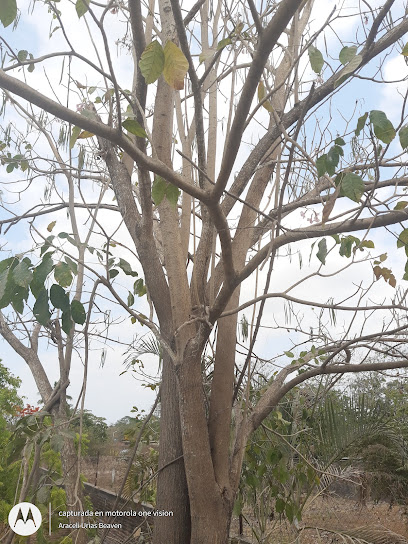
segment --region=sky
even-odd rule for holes
[[[131,413],[133,407],[148,410],[156,394],[142,380],[126,369],[127,347],[136,333],[140,336],[147,334],[147,330],[131,324],[129,319],[114,309],[111,318],[119,320],[110,329],[111,342],[106,346],[102,338],[92,340],[86,400],[86,407],[111,422]],[[354,80],[346,89],[336,95],[320,109],[317,115],[323,123],[328,116],[332,116],[334,129],[343,135],[346,125],[345,121],[355,109],[361,114],[374,108],[386,111],[387,115],[396,125],[399,121],[404,84],[376,85],[363,80]],[[33,12],[31,3],[20,1],[21,19],[17,29],[2,29],[2,36],[17,50],[25,49],[37,57],[51,50],[66,50],[60,29],[55,30],[50,38],[49,17],[44,6],[37,3]],[[299,278],[299,274],[306,276],[316,269],[319,264],[316,257],[317,245],[311,251],[311,242],[303,242],[292,248],[292,259],[282,253],[279,258],[283,264],[273,273],[272,286],[275,291],[284,290]],[[131,56],[122,40],[124,28],[120,15],[108,13],[108,37],[112,45],[111,52],[117,78],[123,88],[131,88]],[[62,5],[64,22],[71,41],[77,50],[98,63],[97,54],[86,30],[85,19],[92,25],[87,15],[79,21],[73,4]],[[29,404],[38,404],[38,393],[28,368],[6,343],[0,340],[0,358],[22,381],[21,393]],[[280,329],[266,328],[261,331],[255,350],[267,357],[292,348],[291,338],[301,338],[296,336],[283,335]],[[0,236],[0,245],[7,254],[27,251],[33,244],[25,222]],[[293,295],[324,302],[333,294],[333,283],[330,277],[312,279],[294,290]],[[372,235],[375,240],[375,254],[389,252],[390,258],[387,262],[399,277],[403,275],[404,257],[391,246],[393,238],[381,232]],[[336,296],[348,293],[350,284],[361,279],[369,284],[373,277],[365,277],[367,266],[363,264],[344,270],[337,285]],[[27,76],[29,83],[45,94],[63,99],[65,90],[62,84],[51,89],[41,65],[37,65],[36,70]],[[43,186],[34,182],[21,196],[10,201],[10,208],[16,213],[21,213],[40,198]],[[354,24],[346,17],[335,21],[334,28],[344,43],[353,43],[357,32],[359,36],[366,30],[360,21]],[[274,298],[266,303],[264,323],[269,327],[285,323],[285,303]],[[403,58],[395,51],[384,63],[384,77],[388,80],[400,79],[408,70]],[[52,383],[57,379],[57,364],[54,346],[43,341],[40,347],[41,358]],[[35,225],[40,232],[45,232],[50,221],[57,220],[54,233],[71,231],[65,210],[51,217],[43,216],[36,220]],[[73,60],[72,72],[82,85],[103,86],[103,78]],[[110,212],[102,211],[99,218],[106,229],[112,233],[126,245],[131,243],[127,234]],[[319,37],[317,44],[326,57],[339,52],[342,46],[333,31]],[[82,382],[83,366],[79,356],[75,354],[71,375],[70,394],[75,402]],[[61,58],[53,58],[46,62],[47,77],[51,81],[66,81],[67,66],[61,67]],[[333,1],[316,0],[312,30],[319,28],[334,5]],[[378,300],[392,295],[392,288],[381,280],[375,286],[372,296]],[[253,297],[255,290],[255,280],[252,276],[242,287],[241,303]],[[323,272],[328,274],[346,263],[334,249],[332,257]],[[143,358],[146,373],[157,376],[157,357],[148,355]],[[141,273],[139,264],[125,248],[115,247],[114,256],[125,258]],[[85,190],[85,198],[96,201],[100,185],[90,183]],[[301,64],[310,83],[316,77],[307,62],[307,54]],[[136,310],[148,315],[149,309],[145,298],[136,300]],[[129,281],[120,277],[117,281],[118,288],[122,294],[130,287]],[[290,225],[308,224],[298,213],[290,217]],[[21,120],[9,107],[6,114],[18,127]],[[314,309],[305,311],[303,322],[307,330]],[[58,177],[56,188],[65,196],[66,187],[62,179]],[[40,153],[48,153],[46,144],[40,140],[37,145]],[[100,303],[101,315],[111,307],[101,299]],[[247,142],[258,137],[254,128],[253,133],[244,135]],[[96,50],[102,51],[102,41],[95,35]],[[74,108],[81,98],[73,96],[69,105]],[[234,168],[238,169],[246,154],[242,152]],[[330,67],[324,67],[322,78],[330,77]],[[85,225],[86,213],[78,213],[80,223]],[[347,0],[344,4],[347,13],[347,6],[355,6],[354,0]],[[104,201],[112,203],[112,193],[108,191]],[[252,308],[243,312],[251,322]],[[302,271],[300,271],[298,251],[302,253]],[[261,286],[266,274],[266,268],[260,274]],[[310,134],[316,120],[309,120]],[[343,324],[340,318],[337,326],[340,332]],[[377,0],[371,3],[374,7],[382,3]],[[0,209],[0,219],[5,217],[5,212]],[[398,153],[398,142],[392,144]],[[242,148],[245,152],[250,148],[243,144]]]

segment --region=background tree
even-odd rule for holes
[[[49,50],[37,54],[19,47],[19,33],[2,38],[4,55],[0,84],[4,92],[3,109],[24,119],[3,129],[2,161],[11,178],[4,191],[17,187],[21,195],[41,179],[45,201],[22,213],[11,210],[2,223],[9,231],[28,219],[34,242],[31,258],[17,253],[1,262],[0,306],[7,309],[0,319],[0,333],[30,367],[47,409],[66,426],[66,393],[74,349],[84,356],[84,381],[79,406],[84,407],[90,341],[97,341],[116,317],[100,319],[107,298],[119,310],[150,329],[162,350],[161,415],[157,508],[174,511],[174,518],[157,518],[154,535],[155,543],[226,543],[247,441],[288,391],[313,376],[406,367],[408,360],[399,343],[406,333],[406,306],[402,275],[384,264],[388,254],[375,248],[374,232],[380,228],[390,248],[407,248],[408,230],[400,226],[407,218],[405,195],[407,132],[404,94],[394,125],[377,105],[348,108],[351,96],[372,95],[376,86],[386,85],[382,75],[387,54],[403,60],[408,52],[404,42],[408,21],[404,7],[392,0],[374,5],[355,3],[348,12],[333,10],[319,26],[314,23],[323,3],[310,0],[282,0],[277,3],[199,1],[192,7],[173,0],[96,3],[77,0],[75,8],[50,1],[35,5],[51,23]],[[80,458],[67,440],[61,453],[69,505],[82,504],[79,482]],[[53,391],[40,359],[39,345],[44,338],[56,345],[61,379]],[[265,321],[287,338],[268,347],[259,342],[268,298],[276,320]],[[51,235],[34,225],[44,214],[52,219],[47,228],[51,233],[60,209],[68,210],[69,231]],[[15,0],[2,3],[0,19],[5,27],[18,22]],[[251,376],[258,371],[263,364],[266,383],[253,402],[250,393]],[[357,32],[346,44],[335,28],[343,16]],[[37,77],[39,64],[46,67],[60,58],[62,72]],[[135,308],[135,296],[148,293],[149,317]],[[116,40],[126,58],[124,74],[113,55]],[[65,21],[74,14],[79,19],[80,41]],[[114,19],[121,29],[119,41],[107,28]],[[310,250],[310,264],[303,270],[302,252]],[[145,278],[135,279],[138,259]],[[122,246],[128,247],[128,261],[119,253]],[[50,85],[54,98],[49,98],[42,85]],[[253,312],[249,320],[241,313],[249,307]],[[297,253],[299,271],[290,260]],[[379,361],[369,357],[379,353],[385,356]],[[246,342],[238,342],[239,329]],[[309,322],[303,323],[302,307]]]

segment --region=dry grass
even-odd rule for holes
[[[304,513],[301,527],[320,527],[319,531],[309,529],[302,531],[297,542],[296,539],[297,533],[290,528],[288,523],[284,520],[277,521],[274,528],[271,522],[269,530],[273,530],[269,538],[262,543],[265,544],[331,544],[336,542],[341,543],[342,539],[338,539],[335,534],[324,531],[325,528],[334,531],[349,531],[363,526],[387,529],[404,537],[408,538],[408,520],[407,509],[398,505],[391,507],[386,503],[368,503],[365,507],[360,505],[353,500],[330,496],[317,498]],[[251,528],[247,524],[244,528],[244,537],[246,541],[253,543],[258,542],[251,533]],[[235,535],[238,525],[235,519],[232,528]],[[387,543],[391,544],[395,540],[389,539]]]

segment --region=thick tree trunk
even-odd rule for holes
[[[173,511],[173,517],[156,517],[154,525],[154,544],[190,544],[190,514],[187,484],[185,473],[181,437],[178,395],[178,386],[174,366],[168,356],[164,353],[161,393],[160,437],[159,454],[159,468],[166,467],[159,472],[157,486],[157,502],[156,506],[158,510]]]
[[[82,485],[79,478],[78,454],[75,448],[74,441],[69,438],[64,438],[63,444],[60,453],[62,469],[64,490],[65,490],[67,503],[67,510],[80,511],[86,510],[84,500],[84,494]],[[72,539],[75,544],[87,544],[89,539],[84,529],[80,529],[73,532]],[[75,516],[68,517],[70,524],[85,522],[88,520]],[[59,422],[61,422],[61,412],[63,412],[63,408],[60,408]],[[69,427],[67,422],[62,428]]]

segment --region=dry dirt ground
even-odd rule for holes
[[[345,541],[332,533],[326,533],[324,529],[349,531],[364,526],[371,528],[382,528],[387,529],[407,539],[401,539],[399,542],[408,544],[408,506],[394,505],[391,509],[388,503],[381,503],[377,504],[370,502],[365,506],[361,506],[354,500],[328,496],[315,500],[304,513],[301,526],[320,527],[319,531],[309,529],[301,532],[296,541],[296,532],[291,531],[286,521],[278,521],[268,526],[269,536],[262,544],[324,544],[341,543]],[[244,525],[244,537],[247,542],[258,543],[251,533],[250,526]],[[383,544],[392,544],[399,541],[386,537]],[[235,535],[238,523],[235,519],[232,527],[232,531]]]

